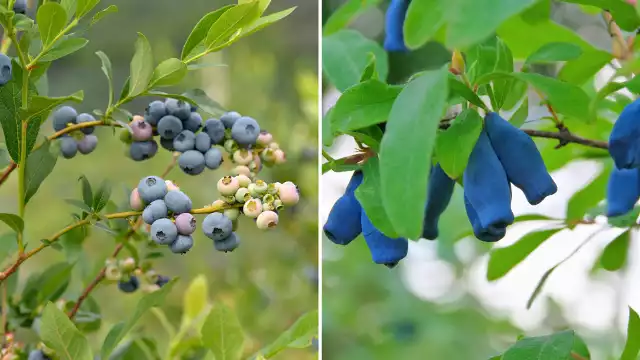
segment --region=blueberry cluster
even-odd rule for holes
[[[75,157],[78,152],[84,155],[91,153],[96,149],[98,142],[98,138],[93,133],[96,127],[85,127],[72,134],[68,133],[58,139],[61,153],[64,158],[69,159]],[[78,114],[74,108],[70,106],[62,106],[53,113],[53,127],[56,132],[63,130],[68,126],[96,121],[96,120],[91,114],[85,113]]]
[[[160,245],[168,245],[172,252],[183,254],[189,251],[193,245],[192,235],[196,228],[196,220],[189,212],[192,208],[192,200],[171,182],[155,176],[147,176],[140,181],[137,188],[132,191],[130,198],[130,204],[133,210],[144,210],[141,217],[145,223],[151,225],[150,231],[152,240]]]
[[[145,292],[152,292],[157,290],[169,282],[170,278],[158,274],[153,270],[143,270],[137,266],[134,258],[127,258],[122,260],[110,259],[106,259],[105,276],[106,280],[117,282],[119,290],[126,293],[131,293],[137,291],[140,287]]]
[[[531,138],[521,130],[515,127],[495,113],[489,113],[485,118],[484,127],[468,161],[463,177],[465,207],[475,235],[479,240],[492,242],[502,239],[506,233],[506,227],[514,222],[514,216],[511,209],[511,183],[522,190],[530,204],[535,205],[557,192],[557,187],[547,170],[540,154]],[[362,183],[363,175],[358,171],[353,175],[345,193],[333,206],[323,230],[328,238],[336,244],[347,245],[362,232],[371,252],[374,262],[393,266],[407,255],[408,239],[393,239],[383,234],[374,227],[357,200],[354,193],[357,187]],[[437,163],[430,171],[427,201],[425,208],[422,238],[435,239],[438,235],[438,220],[450,202],[455,183]]]

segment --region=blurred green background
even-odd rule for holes
[[[262,172],[259,177],[269,181],[294,181],[300,188],[302,202],[281,215],[279,228],[268,232],[259,232],[251,220],[241,219],[239,230],[241,245],[235,252],[226,254],[215,251],[211,242],[197,231],[195,247],[185,256],[173,255],[165,248],[166,256],[156,261],[155,269],[162,274],[180,279],[163,308],[172,324],[179,325],[184,289],[197,274],[206,275],[212,300],[224,301],[235,309],[248,338],[245,355],[249,355],[272,341],[302,314],[317,308],[317,180],[318,17],[316,1],[282,0],[272,2],[267,13],[298,7],[288,18],[235,44],[224,51],[206,56],[201,62],[220,64],[191,72],[179,88],[168,90],[177,93],[193,88],[200,88],[225,107],[256,118],[264,129],[270,131],[287,155],[288,163]],[[102,0],[97,10],[115,4],[120,12],[108,16],[85,34],[91,43],[77,53],[54,63],[48,72],[49,96],[66,95],[78,90],[85,90],[85,101],[75,107],[81,112],[104,109],[107,103],[107,82],[100,69],[100,60],[94,53],[100,49],[110,56],[113,66],[117,93],[127,77],[137,31],[145,34],[151,43],[156,64],[169,57],[179,57],[182,45],[193,27],[204,14],[232,2],[199,0],[177,1]],[[84,174],[96,187],[104,178],[113,184],[113,200],[119,203],[129,198],[124,189],[134,187],[142,176],[161,174],[171,160],[171,153],[161,148],[154,158],[145,162],[134,162],[124,156],[126,148],[107,127],[96,130],[100,143],[94,153],[69,160],[59,159],[55,169],[28,205],[26,213],[26,240],[31,248],[72,221],[70,214],[74,209],[62,200],[81,197],[79,177]],[[115,246],[110,234],[96,228],[92,228],[64,299],[75,299],[88,279],[93,278]],[[131,314],[141,294],[125,295],[110,285],[99,287],[92,295],[100,305],[104,319],[102,329],[90,338],[98,347],[110,326]],[[175,181],[191,198],[195,207],[205,206],[217,198],[216,181],[229,172],[230,165],[227,161],[227,167],[192,177],[174,169],[167,178]],[[23,265],[19,273],[22,284],[30,273],[55,262],[66,261],[63,253],[48,249]],[[0,212],[17,212],[17,172],[0,189]],[[139,334],[152,335],[162,346],[167,337],[155,317],[148,313],[140,324]],[[315,356],[310,349],[286,351],[277,358],[288,359],[306,359]],[[135,114],[141,114],[152,99],[148,97],[128,104],[124,107]],[[52,133],[51,121],[46,121],[41,132],[44,136]],[[4,265],[14,258],[13,253],[5,256]],[[2,223],[0,233],[8,230]]]

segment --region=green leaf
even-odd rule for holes
[[[450,93],[449,98],[450,98],[456,95],[462,97],[466,100],[475,105],[483,109],[487,110],[487,108],[483,101],[479,98],[477,94],[471,90],[468,86],[461,82],[456,79],[453,74],[449,74],[448,84]]]
[[[6,224],[17,233],[21,233],[23,231],[24,227],[24,222],[21,217],[15,214],[5,213],[0,213],[0,221],[4,222]]]
[[[600,174],[585,187],[574,194],[568,202],[567,209],[566,219],[571,220],[575,220],[582,219],[587,211],[595,206],[603,199],[606,189],[611,168],[611,164],[607,163]]]
[[[124,322],[119,323],[113,326],[107,335],[102,346],[101,353],[101,358],[106,359],[108,358],[118,344],[133,327],[143,314],[144,315],[151,308],[160,306],[164,302],[165,298],[172,288],[177,280],[177,278],[174,278],[162,287],[161,289],[146,295],[139,301],[133,314]]]
[[[188,324],[199,316],[203,310],[207,309],[209,296],[208,291],[207,278],[201,274],[192,280],[184,295],[183,306],[184,306],[183,319],[183,324]]]
[[[640,18],[634,6],[622,0],[561,0],[565,2],[593,6],[610,12],[617,25],[623,30],[632,32],[637,30],[640,25]]]
[[[185,63],[176,58],[169,58],[158,65],[155,69],[151,78],[149,87],[153,88],[154,87],[166,86],[178,84],[187,74],[187,67]]]
[[[213,353],[216,360],[239,360],[243,349],[244,339],[244,334],[236,315],[232,310],[220,302],[214,306],[206,319],[201,331],[203,345],[210,349]]]
[[[629,313],[627,331],[627,338],[623,352],[619,360],[636,360],[640,351],[640,318],[635,310],[629,307]]]
[[[337,101],[331,116],[332,126],[333,131],[338,132],[344,132],[363,128],[386,121],[393,105],[394,101],[400,93],[403,88],[396,86],[390,86],[378,80],[372,79],[356,85],[346,90]]]
[[[612,271],[620,270],[626,263],[630,242],[630,231],[626,230],[607,245],[603,251],[599,263],[605,270]]]
[[[260,10],[257,2],[250,2],[252,3],[240,4],[235,6],[224,12],[213,24],[210,28],[204,41],[205,44],[209,50],[215,49],[229,41],[236,35],[237,35],[241,28],[248,26],[258,19],[260,15]]]
[[[45,307],[42,314],[42,319],[40,327],[40,335],[42,340],[47,346],[55,351],[57,356],[65,360],[92,360],[93,358],[89,343],[87,340],[74,325],[67,315],[57,308],[53,303],[49,302]]]
[[[215,11],[206,14],[195,26],[184,44],[181,55],[181,60],[186,60],[196,47],[203,42],[206,37],[209,30],[216,21],[227,11],[236,5],[227,5]]]
[[[93,16],[89,26],[92,26],[99,22],[99,21],[107,15],[111,13],[115,13],[118,12],[118,7],[115,5],[109,5],[108,7],[104,9],[99,11]]]
[[[79,179],[77,180],[81,182],[83,200],[84,204],[90,208],[93,206],[93,193],[91,185],[86,176],[82,175],[81,175]]]
[[[64,201],[70,205],[71,205],[80,209],[87,213],[92,213],[92,211],[90,207],[88,206],[82,201],[74,199],[65,199]]]
[[[224,108],[217,102],[208,96],[204,90],[200,89],[191,89],[184,93],[181,97],[185,98],[191,102],[195,102],[199,109],[208,114],[214,116],[219,116],[226,112]],[[166,94],[164,96],[168,97],[179,98],[177,96],[170,94]]]
[[[88,42],[88,40],[83,38],[66,38],[55,45],[47,52],[40,58],[39,62],[50,62],[61,58],[76,52],[84,47]]]
[[[53,2],[48,2],[39,7],[37,12],[36,19],[37,21],[41,39],[44,46],[51,44],[54,40],[62,31],[65,27],[67,20],[67,15],[64,8],[60,4]]]
[[[582,53],[582,50],[580,46],[571,43],[561,42],[553,42],[545,44],[539,48],[526,59],[526,64],[541,63],[551,63],[561,61],[567,61],[576,59],[580,57]]]
[[[69,284],[71,273],[74,264],[70,264],[66,262],[62,262],[49,267],[41,273],[38,279],[39,287],[38,285],[37,303],[42,304],[48,301],[57,301],[67,288]]]
[[[372,224],[380,231],[384,234],[392,238],[396,238],[397,234],[388,216],[382,201],[380,190],[381,185],[380,180],[380,170],[378,157],[373,157],[368,159],[362,167],[363,175],[363,183],[356,189],[355,194],[356,198],[367,215]]]
[[[464,11],[449,11],[449,20],[447,30],[447,42],[448,47],[459,48],[464,48],[480,41],[491,35],[498,27],[502,22],[521,12],[534,3],[534,0],[521,0],[517,1],[507,0],[459,0],[457,5],[458,9],[464,9]]]
[[[522,103],[518,109],[512,116],[510,120],[510,123],[514,126],[519,128],[520,127],[524,124],[528,116],[528,110],[529,106],[528,97],[525,97],[524,101]]]
[[[108,180],[103,180],[103,181],[95,193],[93,198],[92,205],[92,209],[97,212],[101,211],[107,204],[111,195],[111,185]]]
[[[417,49],[432,39],[436,33],[446,22],[453,11],[447,11],[447,3],[443,0],[424,0],[420,1],[411,1],[408,8],[406,18],[404,24],[404,39],[407,46],[412,49]]]
[[[582,85],[591,78],[601,69],[613,59],[613,56],[609,53],[605,51],[593,49],[594,50],[584,51],[582,56],[580,58],[568,62],[563,66],[558,75],[558,79],[577,85]]]
[[[526,235],[515,243],[509,246],[501,248],[494,248],[490,253],[487,274],[487,280],[492,281],[499,279],[505,275],[550,237],[562,229],[552,229],[533,232]]]
[[[52,109],[68,101],[82,102],[84,98],[84,92],[81,90],[67,96],[55,97],[33,96],[29,104],[29,108],[25,111],[22,112],[22,117],[28,120],[35,117],[42,118],[46,118]]]
[[[78,18],[80,18],[89,13],[100,1],[101,0],[77,0],[77,6],[76,13]]]
[[[438,70],[427,71],[407,84],[394,103],[387,124],[385,134],[381,142],[380,159],[381,192],[382,200],[390,220],[400,236],[414,239],[418,239],[421,233],[428,178],[432,152],[440,119],[444,112],[448,93],[448,71],[445,66]]]
[[[369,61],[362,74],[360,80],[360,82],[364,82],[368,80],[373,80],[371,79],[380,80],[379,75],[376,70],[376,59],[374,54],[373,53],[369,53]]]
[[[258,352],[266,359],[270,359],[282,351],[288,348],[302,348],[310,346],[313,338],[317,336],[318,330],[318,311],[314,310],[303,315],[288,329],[284,332],[272,343]]]
[[[322,64],[324,73],[334,86],[340,91],[344,91],[359,82],[362,73],[369,63],[370,53],[374,53],[376,60],[376,67],[381,79],[386,79],[388,72],[388,61],[386,53],[379,44],[365,37],[359,32],[352,30],[342,30],[323,38],[322,55],[323,59]]]
[[[36,193],[40,186],[53,170],[57,161],[57,156],[56,156],[50,152],[50,141],[45,141],[38,149],[29,154],[26,162],[25,175],[25,203],[27,203]]]
[[[102,64],[101,68],[106,77],[107,77],[109,90],[109,104],[112,104],[113,100],[113,77],[112,66],[110,60],[106,54],[101,51],[96,52],[96,54],[100,59]]]
[[[475,145],[483,126],[483,119],[474,109],[466,109],[459,114],[448,129],[439,133],[436,139],[436,153],[438,161],[443,170],[453,179],[459,178],[463,173],[467,165],[469,157]]]
[[[67,21],[71,20],[73,17],[76,11],[77,5],[77,0],[61,0],[59,3],[64,9],[67,15]]]
[[[502,360],[542,359],[547,360],[569,360],[574,342],[574,334],[573,330],[568,330],[545,336],[524,338],[520,340],[503,354]]]
[[[241,29],[240,34],[224,45],[227,46],[241,39],[283,19],[292,13],[297,7],[292,7],[281,11],[265,16],[258,19],[251,24]]]
[[[346,27],[361,14],[372,7],[378,4],[381,0],[347,0],[334,11],[324,24],[322,31],[323,36],[330,35]]]
[[[142,33],[138,33],[138,37],[135,44],[135,52],[130,65],[130,77],[128,97],[133,97],[141,93],[146,90],[153,74],[153,56],[150,44],[147,39]]]

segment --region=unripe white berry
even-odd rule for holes
[[[256,223],[258,228],[264,230],[274,228],[278,223],[278,214],[273,211],[263,211],[257,218]]]
[[[251,171],[249,168],[249,167],[243,165],[239,165],[232,169],[232,174],[239,176],[239,175],[243,175],[247,177],[250,177],[251,173]]]
[[[136,211],[140,211],[144,209],[144,204],[140,197],[139,193],[137,188],[134,188],[131,193],[130,196],[130,205],[132,209]]]
[[[242,187],[246,188],[251,183],[251,179],[247,176],[243,174],[240,174],[235,177],[237,178],[240,185],[240,187]]]
[[[245,216],[253,218],[257,218],[258,216],[262,211],[262,204],[260,200],[261,199],[251,199],[245,203],[243,207],[243,212]]]
[[[275,164],[282,164],[286,162],[286,159],[284,151],[280,149],[276,149],[275,151],[274,149]]]
[[[244,203],[249,200],[251,199],[251,195],[248,189],[246,188],[239,188],[237,192],[235,194],[235,198],[238,203]]]
[[[238,164],[241,165],[247,165],[251,163],[253,159],[253,156],[251,152],[245,149],[238,149],[240,150],[236,150],[233,154],[233,161]]]
[[[217,184],[217,188],[220,194],[225,195],[234,195],[237,190],[238,190],[240,186],[237,178],[229,176],[225,176],[219,180]]]

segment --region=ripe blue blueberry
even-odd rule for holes
[[[153,201],[163,199],[167,195],[168,191],[167,186],[164,180],[156,176],[148,176],[142,179],[141,179],[137,187],[139,195],[143,202],[149,204]]]
[[[42,350],[33,350],[29,353],[28,360],[51,360],[50,357],[46,356]],[[25,7],[26,9],[26,4]]]
[[[173,140],[173,147],[176,151],[183,152],[189,151],[194,149],[196,136],[192,131],[188,130],[184,130],[178,134]]]
[[[77,145],[78,151],[82,154],[86,155],[92,152],[96,149],[98,142],[98,138],[94,135],[85,135],[81,140],[77,141]]]
[[[196,112],[191,112],[188,119],[184,121],[183,122],[183,127],[186,129],[191,131],[195,133],[196,132],[202,127],[203,120],[200,114]]]
[[[164,200],[158,199],[160,200],[155,200],[148,205],[144,210],[142,214],[143,221],[147,224],[151,225],[157,220],[168,217],[168,210]]]
[[[165,195],[164,200],[167,206],[168,210],[176,214],[180,214],[185,213],[191,211],[192,207],[192,202],[190,198],[186,194],[181,191],[170,191]]]
[[[167,110],[164,102],[156,100],[156,101],[151,102],[145,110],[144,119],[146,122],[153,126],[157,126],[158,123],[161,118],[167,115]]]
[[[157,286],[162,287],[168,283],[171,279],[169,277],[161,275],[158,275],[157,279],[155,283]]]
[[[60,146],[61,154],[62,154],[64,158],[69,159],[73,158],[77,153],[78,151],[78,146],[76,141],[73,137],[67,136],[60,138]]]
[[[233,230],[233,225],[231,219],[224,215],[216,212],[217,213],[212,213],[206,216],[202,223],[202,230],[205,235],[209,238],[215,241],[220,241],[227,238],[232,234]]]
[[[12,78],[12,66],[11,59],[7,56],[4,54],[0,54],[0,86],[4,85],[9,82]]]
[[[129,149],[129,154],[132,159],[136,161],[141,161],[149,159],[153,157],[157,153],[158,147],[157,143],[153,139],[148,141],[136,142],[132,142]]]
[[[175,223],[178,230],[179,234],[184,235],[190,235],[194,233],[196,229],[197,223],[195,217],[189,213],[183,213],[175,217]]]
[[[135,276],[131,276],[128,281],[124,281],[120,280],[118,283],[118,287],[122,292],[129,293],[135,292],[139,287],[139,281],[137,277]]]
[[[220,144],[224,140],[225,132],[225,125],[223,125],[222,121],[217,119],[212,118],[205,121],[203,132],[207,133],[211,139],[212,144]]]
[[[211,148],[212,144],[212,142],[210,136],[206,133],[201,132],[196,135],[195,140],[195,146],[196,150],[197,150],[204,154],[205,153]]]
[[[69,106],[63,106],[56,110],[53,114],[53,126],[55,131],[60,131],[67,127],[67,124],[76,124],[77,112],[73,107]]]
[[[79,124],[96,121],[96,120],[91,114],[85,113],[80,113],[76,118],[76,123]],[[85,127],[87,128],[82,128],[81,131],[85,134],[91,134],[95,131],[95,127]]]
[[[158,123],[157,130],[159,134],[162,138],[171,139],[175,138],[183,129],[182,121],[178,118],[172,115],[167,115],[160,119]]]
[[[236,120],[232,128],[231,136],[238,144],[242,146],[246,146],[255,144],[258,137],[260,133],[260,129],[259,125],[255,119],[248,117],[242,117]]]
[[[175,149],[173,145],[173,139],[167,139],[160,137],[160,143],[162,147],[169,151],[175,151]]]
[[[187,174],[192,175],[198,175],[204,171],[205,165],[205,160],[204,156],[201,152],[194,150],[188,150],[180,155],[178,159],[178,164],[181,169]]]
[[[176,226],[170,219],[164,218],[156,220],[151,226],[150,231],[152,240],[158,244],[163,245],[168,245],[172,243],[177,239],[178,235],[178,231]]]
[[[224,125],[225,128],[230,129],[232,128],[236,120],[237,120],[242,117],[241,116],[238,112],[233,111],[229,112],[228,112],[221,116],[220,120]]]
[[[398,238],[394,239],[387,236],[375,228],[363,210],[361,213],[361,220],[362,232],[374,262],[378,264],[382,264],[394,266],[408,254],[408,240],[404,238]]]
[[[216,241],[214,241],[214,246],[217,251],[225,252],[230,252],[236,249],[240,244],[240,240],[236,233],[232,232],[228,237],[222,240]]]
[[[27,0],[16,0],[14,4],[13,10],[15,13],[22,14],[26,14],[27,8]]]
[[[204,156],[205,162],[205,166],[210,169],[213,170],[217,169],[222,164],[223,160],[222,152],[217,148],[213,147],[214,148],[211,148],[206,152]]]
[[[173,253],[180,254],[184,254],[188,252],[192,247],[194,243],[192,236],[188,235],[178,235],[176,240],[169,245],[170,249]]]
[[[170,98],[165,99],[165,104],[167,111],[167,113],[176,117],[184,121],[188,120],[191,113],[191,105],[181,100],[174,99]]]

